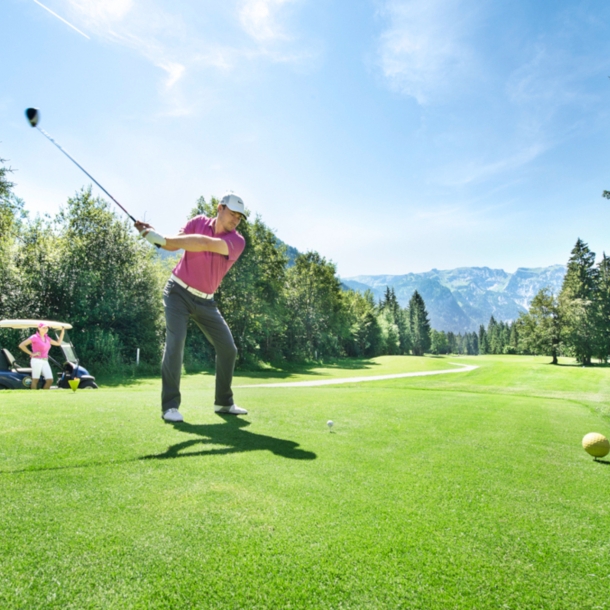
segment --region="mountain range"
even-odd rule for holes
[[[480,324],[487,325],[492,314],[497,321],[514,321],[521,312],[527,310],[532,299],[540,289],[547,287],[555,294],[559,293],[566,270],[565,265],[554,265],[546,268],[519,268],[513,273],[485,267],[464,267],[451,270],[433,270],[423,273],[411,273],[403,275],[363,275],[341,279],[344,286],[360,292],[371,291],[377,301],[383,298],[387,287],[393,288],[401,306],[406,307],[415,289],[423,296],[433,329],[459,333],[477,331]]]

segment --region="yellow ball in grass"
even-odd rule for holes
[[[604,457],[610,453],[610,443],[606,437],[598,433],[593,432],[583,436],[582,445],[586,452],[595,458],[599,458]]]

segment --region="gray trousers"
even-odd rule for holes
[[[214,301],[197,297],[170,279],[165,287],[163,300],[165,309],[166,325],[166,340],[162,363],[162,412],[172,408],[179,408],[181,400],[180,383],[188,321],[191,316],[216,350],[216,377],[215,406],[230,406],[234,404],[231,387],[237,351],[230,329],[218,309]]]

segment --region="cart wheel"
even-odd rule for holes
[[[96,383],[91,381],[84,381],[86,382],[81,382],[79,386],[79,389],[88,389],[86,390],[98,389],[98,387]]]

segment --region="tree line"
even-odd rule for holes
[[[528,312],[522,312],[518,319],[512,322],[496,321],[492,315],[487,327],[481,325],[478,332],[463,335],[432,331],[432,352],[441,354],[452,353],[545,355],[551,357],[553,364],[557,364],[560,356],[574,357],[579,363],[589,366],[594,358],[605,364],[610,357],[610,259],[604,254],[596,265],[596,255],[583,240],[578,239],[571,253],[560,292],[557,296],[548,288],[541,289],[532,300]],[[465,341],[469,342],[471,350],[462,348]]]
[[[44,318],[70,322],[74,328],[71,335],[84,364],[96,372],[117,372],[134,363],[136,350],[140,348],[141,362],[153,368],[158,367],[164,342],[163,287],[176,260],[173,256],[162,257],[139,237],[128,222],[118,218],[107,202],[84,189],[72,196],[55,216],[29,217],[24,202],[14,195],[8,169],[0,159],[0,318]],[[406,309],[399,306],[392,288],[378,304],[370,292],[363,294],[342,288],[335,265],[316,252],[290,253],[258,215],[242,222],[239,229],[246,241],[246,250],[225,278],[215,298],[233,333],[239,352],[239,365],[327,360],[344,357],[371,357],[384,354],[422,354],[430,350],[431,330],[425,303],[417,292]],[[201,332],[193,327],[189,333],[184,357],[186,370],[200,370],[213,364],[215,354]],[[0,345],[14,351],[25,331],[0,330]],[[214,197],[209,201],[200,197],[190,215],[215,215],[218,202]]]
[[[554,365],[560,355],[571,356],[584,365],[591,365],[593,357],[605,363],[610,356],[610,260],[604,253],[600,261],[596,264],[596,256],[584,241],[578,239],[572,251],[560,293],[556,297],[547,289],[541,290],[533,299],[528,312],[522,315],[518,321],[522,348],[528,352],[551,356]]]
[[[242,222],[239,229],[246,241],[245,251],[224,280],[215,297],[233,333],[239,352],[238,366],[271,363],[321,361],[345,357],[365,358],[383,355],[461,354],[528,354],[549,355],[555,363],[560,355],[572,356],[585,365],[597,358],[605,363],[610,356],[610,260],[604,255],[596,266],[595,255],[580,238],[571,253],[560,295],[543,288],[533,299],[529,309],[513,322],[491,320],[476,332],[454,333],[432,329],[423,298],[416,290],[405,308],[401,307],[392,288],[388,287],[378,303],[370,291],[363,293],[345,289],[337,276],[335,265],[316,252],[299,253],[283,244],[258,215]],[[116,372],[134,363],[137,348],[144,364],[157,370],[164,342],[163,287],[176,260],[174,256],[162,257],[133,231],[131,224],[118,218],[109,204],[85,188],[71,197],[56,216],[29,217],[24,202],[14,195],[8,169],[0,159],[0,318],[43,318],[69,321],[74,327],[72,334],[83,362],[94,370]],[[184,366],[193,372],[213,365],[214,351],[197,328],[188,333]],[[202,196],[189,214],[215,216],[218,200],[206,201]],[[24,333],[0,329],[0,346],[15,349]]]

